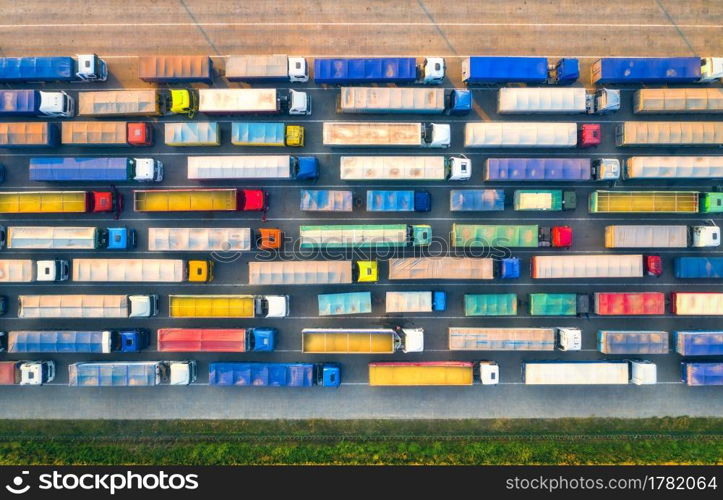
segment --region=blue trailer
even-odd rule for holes
[[[723,363],[719,362],[681,362],[682,370],[682,381],[689,386],[723,385]]]
[[[372,313],[371,292],[351,292],[349,293],[325,294],[318,295],[318,312],[319,316],[325,316]]]
[[[108,71],[106,62],[93,54],[77,56],[77,60],[71,57],[60,56],[40,57],[0,57],[0,82],[4,83],[33,82],[47,82],[60,81],[64,82],[81,81],[107,81]]]
[[[5,116],[9,117],[24,116],[72,117],[74,113],[74,101],[65,91],[12,90],[0,90],[0,116]]]
[[[336,363],[274,363],[216,362],[209,365],[209,384],[213,386],[258,386],[291,387],[309,387],[313,386],[336,387],[340,385],[341,372],[340,365]]]
[[[592,179],[592,160],[588,158],[487,158],[484,181],[509,181],[534,182],[547,181],[551,182],[560,181],[587,181]]]
[[[366,210],[370,212],[427,212],[431,210],[431,194],[426,191],[398,190],[368,190],[366,200]]]
[[[30,181],[49,182],[71,182],[75,181],[88,182],[161,181],[163,177],[163,164],[159,161],[145,158],[109,157],[41,157],[30,159],[29,166]]]
[[[319,190],[301,189],[300,211],[307,211],[342,212],[351,212],[353,209],[353,197],[351,191],[341,190]]]
[[[541,84],[545,83],[568,84],[575,82],[579,76],[579,61],[575,59],[560,59],[551,70],[547,57],[516,57],[494,56],[476,56],[467,58],[462,61],[462,79],[467,85],[482,84],[527,83]]]
[[[357,83],[414,83],[417,79],[417,72],[416,59],[409,57],[397,57],[395,58],[317,58],[314,62],[314,81],[319,84],[328,84],[337,85]]]
[[[197,366],[195,361],[109,361],[105,362],[82,362],[70,364],[68,368],[69,374],[69,385],[76,387],[138,387],[163,385],[188,385],[196,380],[197,374]]]
[[[504,211],[505,197],[504,190],[498,189],[463,189],[461,190],[451,190],[450,195],[450,211]]]
[[[673,335],[675,351],[682,356],[719,356],[723,355],[723,331],[709,331],[699,330],[697,331],[674,331]]]
[[[11,353],[100,353],[123,352],[139,352],[148,347],[150,336],[148,331],[144,329],[127,329],[129,330],[87,331],[10,331],[0,338],[4,348]]]
[[[701,81],[701,57],[673,57],[667,58],[663,57],[657,58],[652,58],[602,58],[594,62],[592,66],[592,82],[596,84],[637,83],[689,83]]]
[[[723,257],[678,257],[674,259],[674,273],[676,278],[685,279],[708,278],[723,278]]]

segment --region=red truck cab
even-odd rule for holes
[[[152,130],[149,123],[145,122],[129,122],[127,125],[127,140],[129,145],[136,146],[153,146]]]
[[[647,272],[648,276],[654,276],[658,277],[662,275],[663,271],[662,260],[661,256],[655,255],[644,255],[644,262]]]
[[[122,207],[122,197],[121,195],[111,191],[93,191],[89,193],[88,210],[90,212],[96,213],[120,211]]]
[[[587,148],[597,146],[601,144],[601,124],[584,124],[580,127],[578,140],[580,148]]]
[[[240,193],[239,205],[243,211],[265,211],[267,208],[267,201],[268,193],[259,189],[242,189]]]
[[[568,248],[572,246],[573,240],[573,229],[569,226],[554,226],[551,231],[552,235],[552,247],[561,248]]]

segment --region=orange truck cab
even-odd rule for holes
[[[257,246],[260,249],[277,249],[281,248],[283,241],[283,235],[281,230],[276,228],[261,228],[258,233]]]
[[[268,193],[259,189],[244,189],[239,192],[240,199],[239,200],[239,205],[243,211],[264,211],[267,209]]]
[[[211,282],[213,279],[213,275],[214,263],[209,260],[188,260],[188,282]]]
[[[127,125],[127,140],[129,145],[136,146],[152,146],[153,144],[152,129],[149,122],[129,122]]]

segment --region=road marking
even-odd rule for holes
[[[436,23],[430,20],[429,22],[281,22],[171,22],[149,23],[140,22],[126,23],[60,23],[0,24],[0,29],[49,28],[90,28],[117,27],[133,29],[137,27],[232,27],[295,26],[304,27],[327,26],[362,26],[377,27],[381,26],[398,27],[413,26],[432,27],[436,26],[453,27],[577,27],[586,29],[591,28],[664,28],[673,29],[674,25],[652,23],[648,24],[634,23],[531,23],[509,22],[440,22]],[[690,29],[721,29],[723,25],[717,24],[677,24],[678,27]],[[335,56],[339,57],[350,57],[348,56]]]

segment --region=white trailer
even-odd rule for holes
[[[504,87],[499,89],[498,98],[498,113],[504,114],[546,113],[553,114],[607,113],[620,109],[620,90],[600,89],[590,94],[586,89],[569,87],[565,88],[545,87],[538,88]]]
[[[602,254],[598,255],[532,256],[532,278],[539,279],[584,278],[623,278],[644,277],[643,255],[632,255]]]
[[[657,380],[657,372],[656,365],[648,361],[571,361],[567,362],[550,361],[522,362],[523,382],[528,385],[626,385],[630,383],[637,385],[655,384]]]
[[[158,295],[19,295],[18,300],[19,304],[18,318],[25,319],[54,318],[137,318],[154,316],[157,312]]]
[[[342,180],[351,181],[376,180],[426,181],[439,180],[469,180],[471,173],[471,160],[462,157],[426,156],[340,156],[340,176]]]
[[[72,280],[80,282],[181,282],[185,280],[187,270],[186,263],[181,259],[93,259],[79,258],[72,261]]]
[[[274,285],[278,284],[289,285],[328,284],[349,284],[353,283],[352,261],[274,261],[270,262],[249,262],[249,285]]]
[[[339,96],[338,111],[345,113],[384,113],[393,111],[407,113],[445,113],[445,89],[439,88],[386,87],[341,87]]]
[[[692,146],[723,145],[723,122],[717,121],[702,122],[678,121],[673,122],[667,121],[626,121],[616,127],[616,142],[618,146],[640,146],[651,145]]]
[[[564,351],[580,351],[582,342],[582,333],[580,329],[571,327],[537,328],[509,328],[491,327],[487,328],[473,327],[448,327],[448,348],[452,351],[553,351],[557,349]]]
[[[189,180],[236,179],[291,179],[293,175],[293,167],[295,158],[289,155],[245,155],[241,156],[187,156],[187,175]]]
[[[275,54],[273,55],[253,55],[231,56],[226,59],[225,68],[225,76],[230,81],[257,81],[284,80],[292,82],[307,82],[309,78],[308,66],[304,57],[290,57],[286,55]]]
[[[723,89],[719,88],[660,88],[658,89],[640,89],[635,92],[633,100],[635,113],[723,113]]]
[[[34,281],[33,265],[33,261],[29,259],[2,259],[0,262],[0,283],[5,283],[24,282],[26,283]]]
[[[100,230],[96,227],[63,227],[41,226],[9,226],[7,232],[7,249],[41,249],[64,250],[92,250],[98,248],[99,244]]]
[[[451,140],[451,126],[447,124],[389,122],[323,122],[323,145],[334,147],[360,147],[364,146],[375,147],[415,147],[446,148],[450,146]]]
[[[249,251],[251,247],[251,228],[148,228],[148,247],[149,251],[167,252],[178,251],[236,252]]]
[[[605,248],[693,248],[716,247],[720,246],[720,228],[716,226],[657,225],[614,225],[605,227]]]
[[[489,280],[494,278],[494,258],[441,257],[421,257],[419,258],[405,258],[389,259],[389,280],[439,279],[466,280]]]
[[[265,88],[245,88],[241,89],[199,89],[199,112],[214,114],[253,114],[257,113],[274,114],[288,111],[290,115],[302,115],[311,113],[311,102],[307,93],[293,90],[281,90]]]
[[[723,156],[634,156],[626,159],[624,171],[625,178],[630,179],[714,179],[723,178]]]
[[[468,122],[465,126],[465,147],[475,148],[498,147],[575,147],[577,143],[577,123],[549,122]]]
[[[445,292],[439,291],[409,291],[407,292],[397,291],[386,292],[386,313],[430,312],[442,311],[446,309],[446,296]]]

